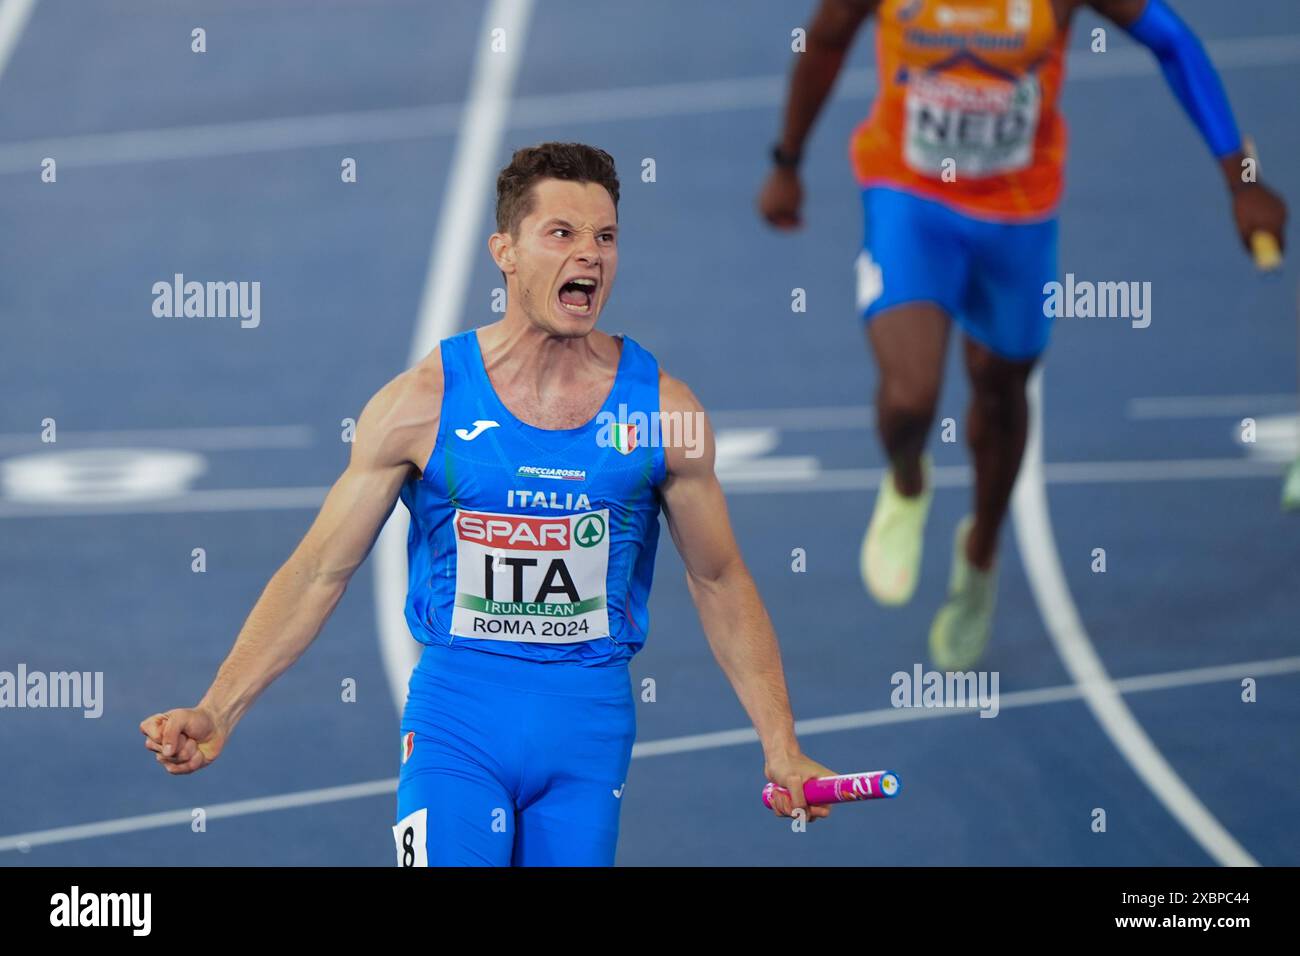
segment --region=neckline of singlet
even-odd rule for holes
[[[614,380],[607,395],[596,413],[586,422],[576,427],[564,429],[550,429],[533,425],[520,419],[511,412],[497,393],[488,374],[476,330],[471,330],[469,336],[471,357],[475,373],[480,376],[483,386],[500,413],[515,425],[527,431],[546,436],[571,436],[580,434],[598,423],[617,393],[625,372],[629,351],[628,340],[623,336],[611,336],[621,341],[620,353]]]

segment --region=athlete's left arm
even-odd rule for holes
[[[1232,197],[1234,217],[1244,247],[1251,249],[1251,236],[1258,231],[1273,235],[1281,249],[1285,243],[1286,206],[1279,196],[1252,176],[1248,182],[1243,177],[1243,160],[1247,159],[1238,129],[1222,83],[1197,37],[1163,0],[1088,0],[1090,6],[1117,24],[1153,52],[1170,87],[1217,159]]]
[[[754,724],[764,751],[766,777],[794,794],[793,806],[805,808],[810,819],[828,815],[829,807],[807,807],[802,792],[803,782],[814,777],[834,774],[802,753],[797,740],[776,636],[770,619],[737,546],[721,487],[714,471],[715,445],[711,427],[698,400],[684,383],[660,373],[660,406],[670,423],[680,418],[683,428],[663,428],[660,433],[690,440],[670,442],[665,451],[668,474],[661,491],[669,530],[686,567],[687,583],[712,651]],[[790,803],[782,798],[775,811],[780,815],[790,815]]]

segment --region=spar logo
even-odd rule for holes
[[[570,539],[570,521],[566,518],[551,518],[527,516],[511,516],[464,512],[458,515],[456,523],[457,537],[462,540],[475,543],[485,547],[527,551],[545,551],[568,550],[573,542],[583,548],[594,548],[605,539],[607,527],[604,520],[598,513],[587,514],[578,519]]]
[[[523,516],[510,516],[463,512],[458,515],[456,523],[458,538],[490,548],[508,548],[512,550],[541,551],[568,550],[570,546],[570,522],[564,519]]]
[[[590,548],[599,544],[604,540],[606,529],[604,520],[598,514],[589,514],[580,519],[577,523],[574,533],[574,538],[578,545],[585,548]]]

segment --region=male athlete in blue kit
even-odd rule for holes
[[[660,507],[687,569],[687,582],[712,650],[753,722],[764,751],[766,777],[794,794],[776,799],[779,816],[802,807],[813,820],[830,812],[803,801],[803,782],[832,772],[799,750],[773,626],[736,546],[714,465],[714,440],[695,395],[633,340],[594,330],[616,273],[618,179],[609,154],[585,145],[550,143],[517,151],[497,180],[497,228],[488,246],[507,283],[508,305],[503,320],[453,337],[374,395],[359,420],[351,459],[298,548],[267,585],[202,702],[143,720],[146,745],[170,774],[190,773],[214,761],[252,701],[314,641],[399,497],[410,511],[408,625],[425,649],[411,679],[402,724],[402,761],[394,835],[399,865],[612,865],[619,813],[636,726],[628,663],[645,642]],[[693,415],[702,425],[700,443],[654,441],[657,432],[626,424],[639,413],[671,423]]]

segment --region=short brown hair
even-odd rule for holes
[[[586,183],[595,183],[604,187],[611,197],[617,213],[619,197],[619,184],[613,159],[605,150],[579,143],[548,142],[515,151],[509,164],[500,171],[497,181],[496,231],[515,236],[520,223],[532,210],[532,187],[540,180],[549,178]]]

